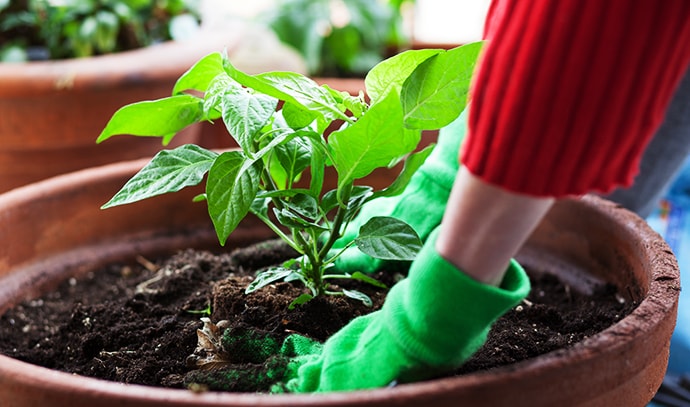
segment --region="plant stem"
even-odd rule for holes
[[[321,256],[314,251],[308,249],[310,245],[305,241],[304,237],[299,230],[293,228],[293,235],[298,245],[302,246],[305,249],[303,254],[307,257],[309,264],[303,271],[306,277],[313,285],[317,292],[317,296],[323,294],[325,289],[322,278],[323,269],[322,268],[323,265]]]
[[[338,206],[335,216],[331,225],[331,232],[328,239],[321,249],[319,253],[319,258],[325,258],[328,252],[331,248],[337,239],[341,237],[340,228],[344,221],[346,215],[349,209],[342,206]],[[345,201],[349,200],[349,195],[346,200]]]

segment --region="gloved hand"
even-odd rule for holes
[[[292,335],[280,346],[274,344],[272,350],[278,354],[270,358],[271,368],[260,373],[234,369],[225,373],[226,380],[236,380],[241,376],[256,381],[260,378],[275,383],[271,391],[308,392],[341,391],[382,387],[394,381],[401,383],[425,379],[456,368],[482,345],[493,322],[527,295],[530,287],[528,278],[517,262],[512,261],[500,287],[481,284],[467,276],[438,255],[435,249],[437,230],[433,232],[412,264],[407,278],[398,283],[391,289],[381,310],[356,318],[321,345],[303,337]]]
[[[331,254],[341,249],[356,238],[362,225],[375,216],[392,216],[409,224],[417,233],[424,243],[430,232],[440,224],[459,165],[459,149],[466,133],[466,109],[455,121],[440,130],[436,147],[424,163],[414,174],[404,192],[398,196],[378,198],[367,203],[348,226],[342,237],[337,240],[332,248]],[[335,262],[336,269],[344,273],[352,273],[356,271],[371,273],[380,270],[383,260],[373,258],[360,251],[355,245],[345,250]]]

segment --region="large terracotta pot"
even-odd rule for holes
[[[160,138],[136,139],[130,137],[116,137],[105,142],[103,146],[97,146],[94,142],[114,112],[124,104],[169,96],[176,80],[200,58],[211,52],[235,47],[241,38],[237,35],[212,35],[200,34],[198,38],[183,42],[169,42],[132,51],[88,58],[0,65],[0,185],[0,192],[55,175],[113,162],[153,156],[161,147]],[[175,138],[174,145],[197,141],[200,128],[193,125]]]
[[[203,393],[121,384],[57,372],[0,355],[0,399],[5,407],[52,406],[86,407],[143,406],[378,406],[621,406],[632,407],[646,405],[660,384],[668,361],[669,341],[675,322],[680,276],[675,258],[663,240],[635,215],[607,201],[592,196],[559,202],[529,239],[518,259],[531,269],[551,271],[581,287],[599,279],[617,283],[628,298],[641,302],[634,312],[611,327],[568,349],[556,351],[518,364],[485,372],[376,390],[313,395],[276,395]],[[75,273],[84,273],[110,261],[169,252],[185,247],[215,247],[217,242],[208,220],[204,204],[190,202],[197,189],[166,196],[101,212],[99,208],[144,162],[138,161],[116,164],[69,174],[17,189],[0,196],[0,313],[20,300],[43,293]],[[256,218],[247,218],[229,239],[228,246],[242,245],[271,235]],[[385,173],[370,181],[376,186],[387,177]]]

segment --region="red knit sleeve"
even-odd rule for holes
[[[598,191],[606,192],[618,185],[629,185],[637,171],[643,149],[663,119],[665,109],[690,59],[690,0],[494,0],[489,13],[485,30],[486,44],[473,86],[468,119],[469,132],[461,154],[461,161],[474,174],[487,182],[521,193],[543,196],[561,196]]]

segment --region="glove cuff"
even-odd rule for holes
[[[391,335],[410,356],[429,366],[446,367],[456,367],[469,357],[484,343],[487,334],[494,321],[521,301],[529,293],[530,287],[529,279],[520,265],[515,260],[511,261],[501,286],[497,287],[480,283],[465,274],[441,257],[435,250],[436,230],[412,265],[408,278],[396,285],[390,292],[383,308],[385,325]]]

